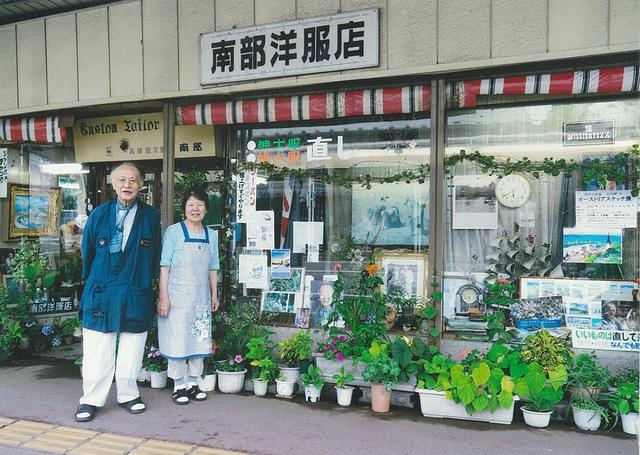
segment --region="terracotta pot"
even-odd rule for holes
[[[392,390],[386,391],[384,389],[384,385],[379,383],[371,383],[371,401],[372,411],[377,412],[384,413],[389,412],[390,408],[391,396]]]
[[[593,397],[594,399],[602,392],[603,388],[594,387],[590,387],[580,388],[570,384],[567,388],[571,395],[577,397],[583,397],[588,398]]]
[[[392,329],[395,324],[398,311],[397,307],[391,304],[387,304],[386,306],[390,309],[389,313],[385,316],[386,322],[386,327],[388,330]]]

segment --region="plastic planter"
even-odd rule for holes
[[[491,423],[506,424],[511,424],[513,419],[514,403],[507,409],[500,407],[493,414],[488,411],[476,412],[470,416],[463,405],[459,404],[447,399],[444,392],[426,389],[418,389],[414,390],[419,394],[422,414],[427,417],[442,418],[450,418],[466,420],[483,421]],[[514,395],[514,402],[519,398]]]
[[[552,412],[541,412],[531,411],[523,407],[521,409],[523,414],[524,420],[527,425],[538,428],[545,428],[549,425]]]
[[[216,372],[218,377],[217,379],[219,391],[223,393],[236,393],[240,392],[243,388],[244,382],[244,378],[247,371],[245,368],[243,371],[237,372],[225,372],[217,370]]]
[[[286,381],[276,380],[276,382],[277,394],[281,396],[287,397],[292,396],[294,391],[295,381]]]
[[[574,407],[572,407],[574,421],[577,427],[583,430],[590,431],[594,431],[598,430],[601,424],[601,418],[600,414],[596,411],[592,410],[581,409]]]
[[[320,398],[322,387],[318,388],[315,386],[311,385],[309,386],[305,386],[305,401],[318,402]]]
[[[162,389],[166,387],[167,379],[167,371],[165,370],[166,371],[156,372],[150,372],[151,378],[151,388],[153,388]]]
[[[268,381],[259,380],[257,379],[253,379],[254,393],[257,396],[264,396],[267,394],[268,386]]]
[[[300,375],[300,367],[292,367],[280,366],[279,368],[279,372],[283,374],[285,377],[287,381],[289,381],[296,382],[298,379]]]
[[[337,399],[339,406],[350,406],[352,399],[353,392],[354,388],[353,387],[345,386],[344,388],[340,388],[336,387]]]
[[[199,378],[198,383],[200,389],[205,392],[210,392],[215,390],[216,383],[216,379],[217,375],[215,374],[208,374],[210,375],[206,375],[202,378]]]
[[[640,421],[639,414],[631,412],[621,416],[622,423],[622,427],[624,432],[630,434],[638,434],[638,430],[640,426]]]

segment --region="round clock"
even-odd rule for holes
[[[529,201],[532,194],[532,189],[529,181],[526,175],[518,173],[513,173],[505,176],[498,180],[495,187],[495,192],[498,202],[502,205],[509,208],[517,208],[522,206]]]

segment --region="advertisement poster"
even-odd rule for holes
[[[252,289],[269,289],[269,276],[267,259],[268,259],[266,255],[253,255],[241,254],[239,257],[239,282],[244,283],[247,288]]]
[[[580,228],[563,228],[563,262],[570,263],[622,264],[622,229]]]
[[[631,190],[621,190],[611,191],[600,190],[596,191],[576,191],[576,227],[583,228],[593,227],[606,228],[637,228],[637,201],[631,194]]]
[[[626,351],[640,351],[640,332],[614,331],[583,329],[574,329],[572,332],[572,343],[574,348],[595,349]]]
[[[324,222],[315,222],[293,221],[293,253],[305,253],[307,245],[316,247],[323,243],[324,227]]]
[[[256,211],[251,214],[247,223],[247,249],[256,249],[269,250],[274,248],[274,211]]]

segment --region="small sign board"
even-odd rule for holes
[[[31,302],[28,307],[30,315],[38,315],[69,312],[77,310],[72,297],[51,297],[45,302]]]
[[[593,145],[606,144],[613,144],[615,140],[614,120],[607,120],[605,121],[577,122],[563,123],[563,146]]]

